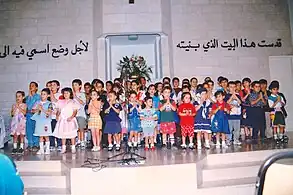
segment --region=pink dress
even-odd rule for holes
[[[18,109],[17,110],[15,103],[13,106],[15,110],[15,113],[13,117],[12,116],[11,127],[11,135],[25,135],[26,123],[26,118],[22,112]],[[26,106],[27,105],[23,104],[18,105],[23,109],[26,107]]]
[[[59,118],[56,125],[53,135],[54,136],[58,138],[65,139],[69,139],[74,138],[77,136],[78,126],[76,118],[74,118],[70,121],[67,121],[68,118],[71,117],[74,111],[79,109],[79,105],[77,104],[72,100],[58,100],[57,104],[56,105],[57,108],[60,112]]]

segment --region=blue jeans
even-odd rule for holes
[[[50,136],[49,139],[50,143],[50,147],[55,147],[55,139],[57,139],[57,146],[62,146],[62,144],[61,139],[57,138],[53,137],[55,136]],[[52,119],[51,123],[52,133],[54,132],[56,125],[57,121],[56,119]]]
[[[28,142],[28,146],[30,147],[35,146],[39,146],[39,137],[33,135],[35,131],[35,121],[31,120],[32,115],[31,114],[27,114],[26,117],[26,135]]]

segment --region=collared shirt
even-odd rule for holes
[[[35,104],[40,100],[41,100],[41,98],[40,94],[35,93],[35,94],[31,96],[27,96],[25,99],[27,107],[27,111],[29,114],[33,114],[31,112]]]

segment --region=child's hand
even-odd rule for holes
[[[226,108],[223,109],[225,110],[223,111],[228,112],[228,109]]]
[[[67,117],[67,122],[71,122],[73,118],[74,117],[69,117],[68,119]]]

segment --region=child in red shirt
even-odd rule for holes
[[[189,147],[190,149],[194,149],[193,136],[194,138],[194,116],[196,115],[196,111],[195,108],[191,102],[191,94],[188,92],[184,92],[181,98],[183,102],[179,107],[178,109],[178,113],[180,117],[180,122],[182,138],[182,146],[181,144],[182,149],[186,149],[186,138],[188,135],[189,139]]]

